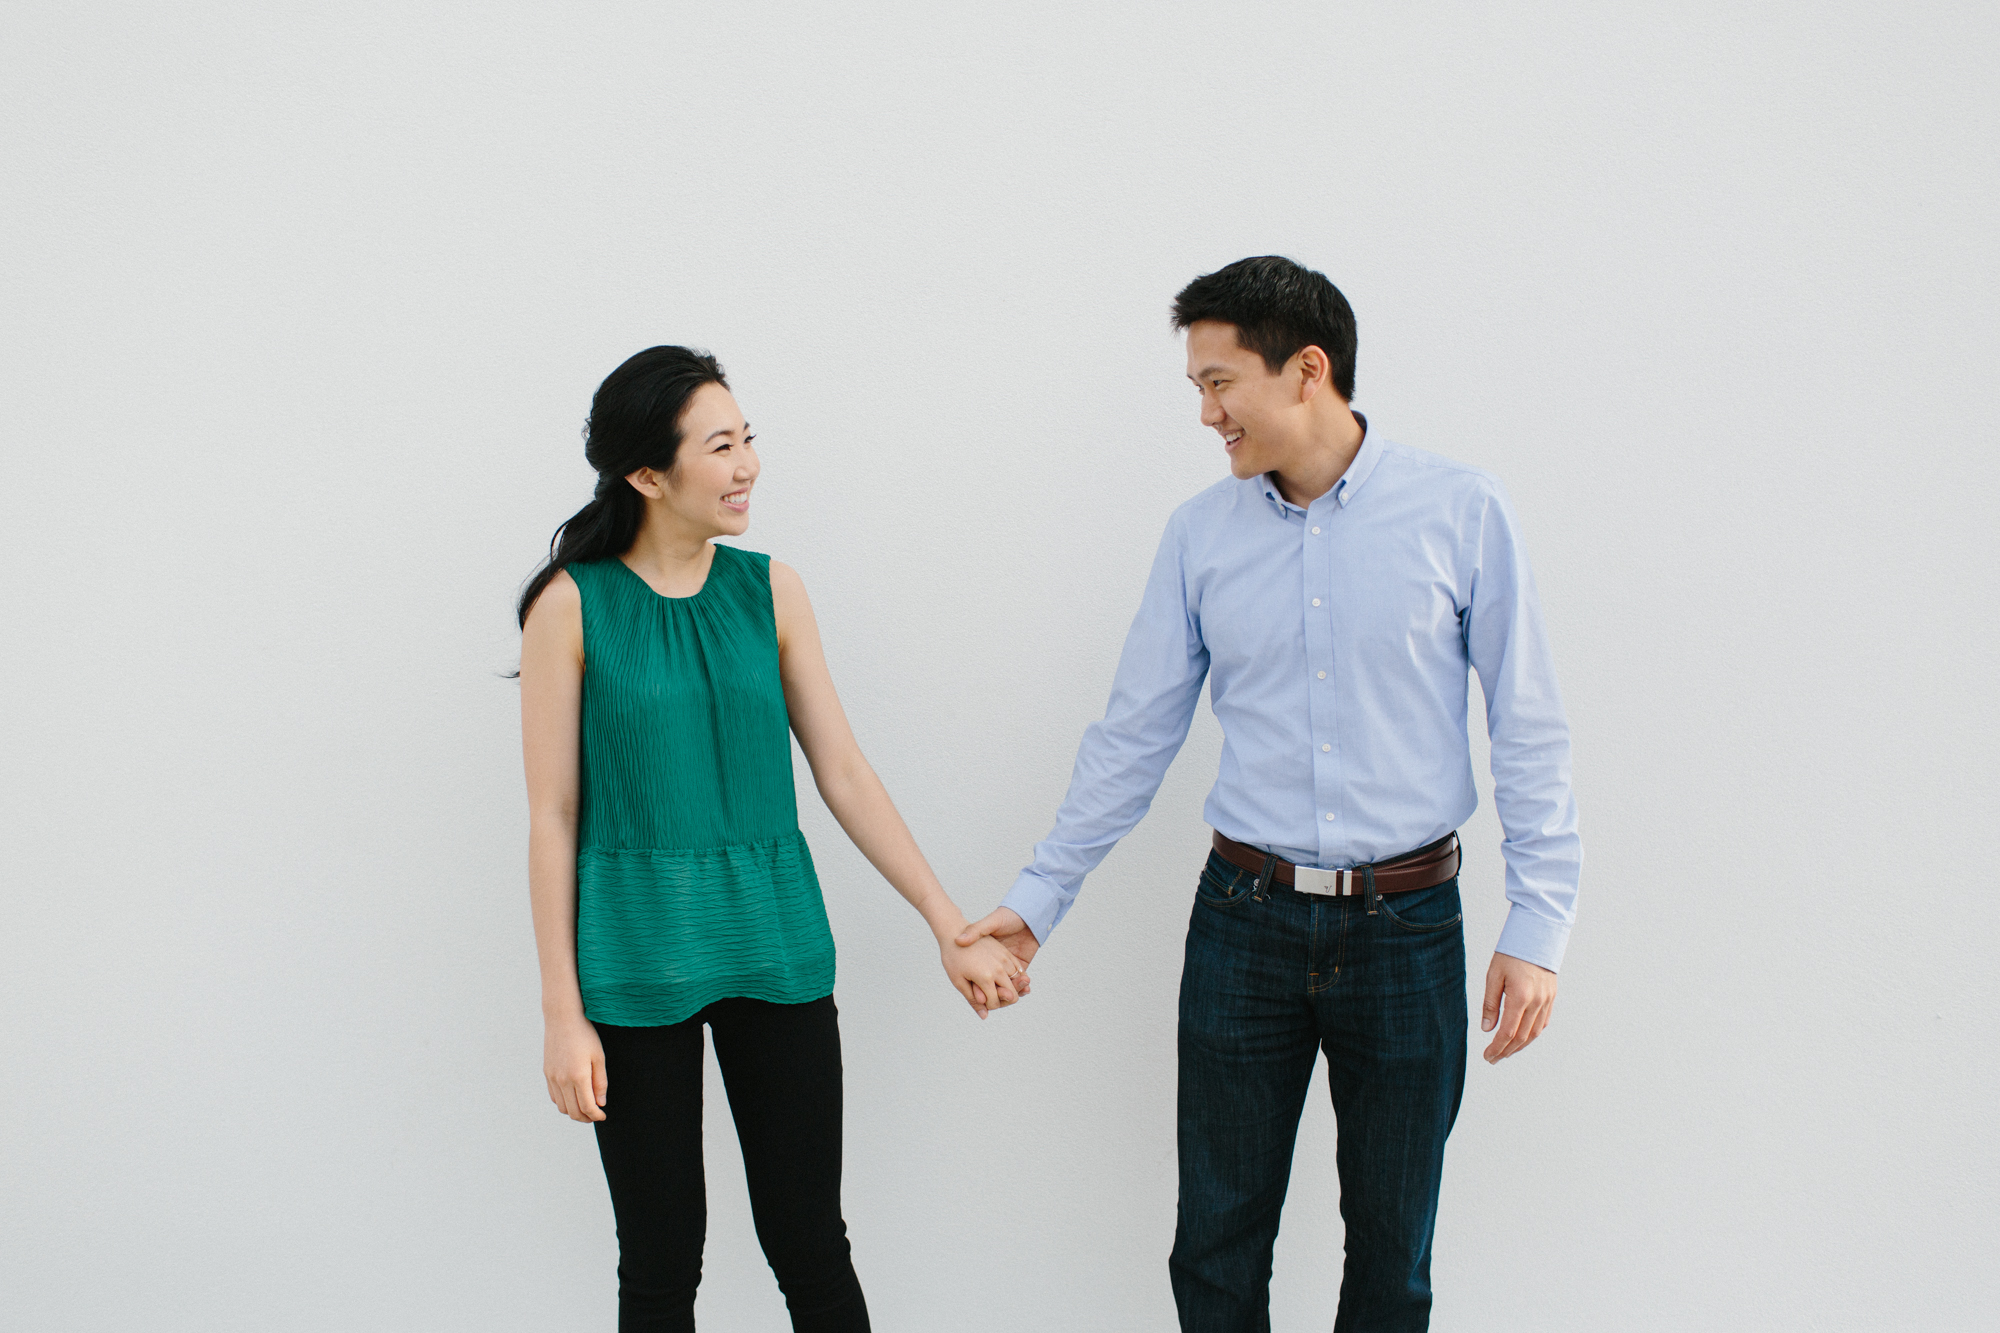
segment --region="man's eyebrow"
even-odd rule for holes
[[[1187,377],[1198,382],[1227,372],[1227,367],[1219,365],[1210,365],[1197,372],[1190,373]]]
[[[718,429],[705,438],[704,443],[712,440],[718,436],[735,433],[737,428],[730,427]],[[750,432],[750,424],[746,421],[742,428],[742,432],[746,437]]]

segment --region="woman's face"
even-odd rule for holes
[[[717,383],[704,384],[691,398],[679,421],[682,439],[672,468],[663,476],[647,468],[631,474],[632,482],[653,504],[665,506],[672,518],[705,536],[742,534],[748,529],[750,495],[760,469],[749,429],[730,391]]]

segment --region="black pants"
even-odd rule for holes
[[[619,1240],[619,1333],[691,1332],[707,1220],[702,1146],[702,1026],[710,1026],[742,1151],[757,1235],[788,1304],[795,1333],[863,1333],[870,1328],[840,1209],[842,1080],[837,1011],[831,996],[803,1004],[777,1004],[741,998],[718,1001],[682,1023],[656,1027],[597,1026],[605,1049],[609,1086],[605,1118],[595,1128],[611,1195]]]

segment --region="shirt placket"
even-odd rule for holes
[[[1303,617],[1310,723],[1308,733],[1314,779],[1314,810],[1320,866],[1337,865],[1344,838],[1341,823],[1342,760],[1338,727],[1339,698],[1331,605],[1333,536],[1332,526],[1338,514],[1338,486],[1307,508],[1301,528],[1302,561],[1301,608]]]

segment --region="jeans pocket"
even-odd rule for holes
[[[1214,907],[1229,907],[1250,897],[1250,888],[1248,884],[1233,884],[1218,874],[1212,867],[1204,866],[1198,877],[1196,895],[1197,901]]]
[[[1403,930],[1415,933],[1430,933],[1444,930],[1461,923],[1455,879],[1430,890],[1401,895],[1385,895],[1377,898],[1377,909],[1390,921]],[[1418,918],[1431,916],[1447,910],[1451,913],[1448,919],[1431,923],[1420,919],[1416,920],[1408,919],[1390,906],[1392,896],[1418,899],[1404,908]],[[1451,889],[1450,894],[1439,894],[1438,889]]]

